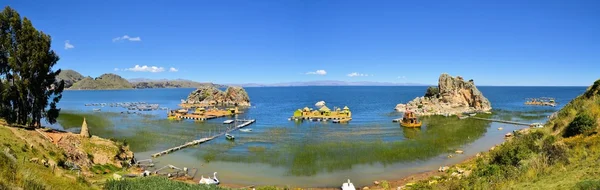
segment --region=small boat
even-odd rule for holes
[[[422,122],[421,120],[420,122],[414,113],[415,112],[407,111],[404,114],[403,118],[400,122],[400,125],[404,127],[412,127],[410,128],[416,127],[420,127],[422,126]]]
[[[204,178],[202,175],[201,178],[199,182],[199,184],[212,185],[216,185],[220,184],[220,182],[217,178],[216,176],[217,172],[214,172],[214,173],[212,178],[208,177],[209,178]]]
[[[97,108],[92,110],[95,112],[100,112],[102,110],[99,108]]]
[[[537,128],[542,128],[545,126],[541,123],[534,123],[530,125],[530,127]]]
[[[241,132],[252,132],[252,129],[240,129]]]
[[[225,124],[230,124],[234,122],[234,120],[226,120],[222,123]]]
[[[347,183],[343,183],[342,188],[341,186],[342,190],[356,190],[356,189],[352,183],[351,183],[349,179],[348,179]]]
[[[476,113],[470,113],[469,116],[476,116]]]
[[[225,136],[227,140],[233,140],[236,138],[234,136],[228,133],[226,133]]]
[[[465,119],[469,117],[470,116],[459,116],[458,118],[462,120],[463,119]]]

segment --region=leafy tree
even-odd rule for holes
[[[64,81],[56,81],[56,76],[60,73],[60,69],[55,71],[51,69],[57,62],[59,58],[51,48],[51,37],[44,33],[35,29],[29,19],[25,18],[21,19],[20,15],[13,9],[7,6],[0,14],[0,77],[2,84],[0,87],[0,113],[8,122],[32,126],[40,126],[41,119],[44,118],[50,123],[55,123],[60,111],[56,106],[62,97],[62,92],[64,88]]]

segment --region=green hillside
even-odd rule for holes
[[[511,139],[487,153],[482,154],[474,159],[453,167],[437,176],[405,186],[412,189],[600,189],[600,161],[600,135],[598,134],[600,121],[600,80],[598,80],[583,94],[579,96],[566,105],[546,123],[544,128],[528,129],[515,133],[515,137]]]
[[[85,77],[76,71],[72,70],[62,70],[60,74],[57,77],[57,79],[66,81],[65,82],[65,88],[69,88],[75,83],[83,79]]]
[[[84,90],[95,89],[129,89],[134,87],[125,79],[115,74],[104,74],[94,79],[94,78],[89,77],[83,78],[83,79],[73,84],[70,89]]]

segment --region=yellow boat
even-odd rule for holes
[[[404,127],[414,128],[421,127],[422,125],[422,121],[419,121],[417,117],[415,116],[414,112],[406,111],[401,121],[400,120],[400,125]]]

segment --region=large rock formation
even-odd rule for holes
[[[398,111],[403,112],[406,110],[412,111],[420,115],[453,115],[465,112],[483,112],[491,110],[491,104],[476,87],[473,80],[466,81],[465,82],[461,76],[453,77],[447,74],[442,74],[440,77],[437,89],[433,87],[428,88],[425,96],[416,98],[406,104],[398,104],[395,109]]]
[[[223,106],[250,106],[250,100],[248,95],[246,91],[241,87],[228,87],[226,91],[224,92],[220,90],[213,86],[202,86],[189,94],[187,100],[183,103],[188,104],[198,104],[202,105]]]

